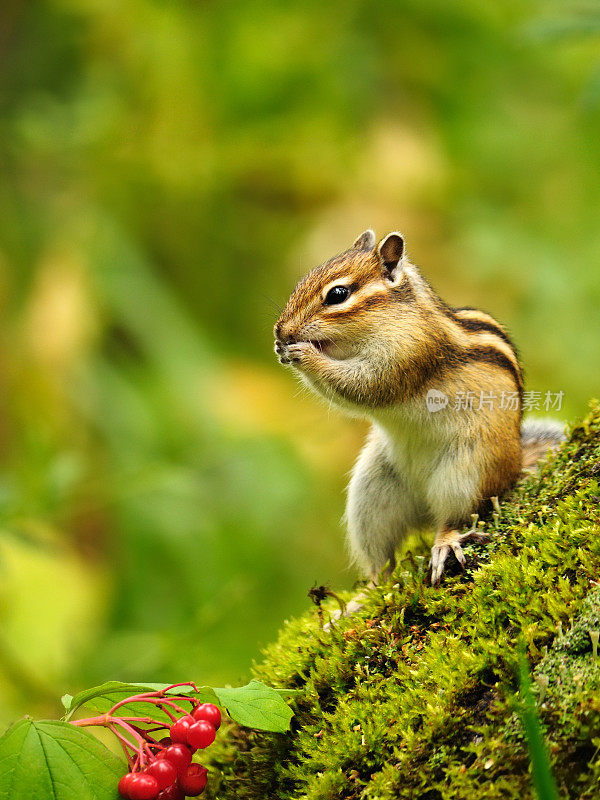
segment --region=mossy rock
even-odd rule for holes
[[[301,690],[292,700],[296,712],[290,734],[266,734],[230,726],[214,759],[210,798],[244,800],[389,800],[403,798],[434,800],[534,798],[529,753],[514,702],[519,693],[516,665],[524,649],[530,662],[538,712],[561,798],[600,798],[600,661],[594,657],[589,631],[600,629],[600,426],[600,405],[594,402],[589,416],[570,431],[567,443],[532,476],[522,480],[502,504],[500,520],[485,520],[485,529],[493,535],[488,543],[466,547],[467,569],[450,571],[440,589],[429,586],[426,571],[427,544],[417,539],[388,583],[371,592],[363,611],[324,631],[315,608],[285,625],[277,642],[265,650],[264,661],[254,668],[255,677],[271,685]],[[337,605],[330,598],[321,606],[325,618]]]

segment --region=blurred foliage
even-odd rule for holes
[[[104,679],[237,681],[246,677],[251,658],[288,616],[304,607],[306,591],[314,582],[352,585],[341,541],[342,487],[364,431],[301,393],[272,357],[271,326],[296,279],[308,268],[344,248],[366,227],[404,230],[411,255],[449,302],[484,306],[509,326],[521,348],[530,389],[565,391],[564,417],[580,413],[596,388],[600,346],[599,226],[600,110],[577,99],[597,60],[598,37],[541,40],[522,33],[541,14],[537,2],[358,2],[304,3],[131,0],[5,0],[0,13],[0,301],[2,312],[0,420],[2,535],[0,539],[0,717],[55,712],[54,697]]]

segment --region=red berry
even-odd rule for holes
[[[221,724],[221,713],[219,709],[216,705],[209,703],[205,703],[197,706],[192,713],[192,715],[196,721],[203,720],[209,722],[217,731]]]
[[[158,794],[157,800],[184,800],[185,795],[182,789],[176,784],[169,787]]]
[[[187,744],[187,733],[191,725],[195,723],[194,717],[187,715],[177,720],[170,728],[170,737],[173,742]]]
[[[187,740],[190,745],[197,749],[204,749],[214,742],[216,734],[214,727],[208,722],[201,720],[191,726],[187,733]]]
[[[153,776],[141,773],[137,773],[133,775],[128,788],[128,794],[129,800],[156,800],[159,791],[157,781]]]
[[[207,782],[207,772],[206,768],[197,763],[193,763],[188,768],[179,778],[178,782],[185,795],[194,797],[200,795],[203,791]]]
[[[153,776],[157,781],[159,792],[174,784],[177,778],[177,770],[174,764],[165,758],[159,760],[155,760],[145,769],[145,774]]]
[[[130,796],[129,794],[129,790],[131,783],[131,781],[134,777],[134,773],[129,772],[120,779],[118,786],[118,791],[122,798],[125,798],[125,800],[129,800]]]
[[[175,743],[158,753],[157,759],[166,759],[172,763],[176,769],[177,773],[181,773],[191,764],[192,754],[190,750],[186,745],[179,743]]]

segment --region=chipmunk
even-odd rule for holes
[[[395,567],[395,550],[410,529],[436,528],[430,563],[432,585],[440,583],[450,552],[464,568],[463,542],[484,538],[475,528],[463,534],[458,530],[495,497],[501,496],[512,486],[523,469],[533,467],[539,458],[563,439],[561,423],[550,421],[522,422],[523,375],[517,352],[504,328],[491,315],[473,308],[452,308],[441,300],[419,271],[406,257],[404,236],[394,231],[376,245],[375,233],[368,229],[344,252],[311,271],[294,289],[275,327],[275,351],[281,363],[293,367],[308,386],[349,414],[367,418],[373,425],[351,475],[346,504],[347,541],[354,559],[375,583],[384,570],[387,577]],[[465,398],[462,408],[449,400]]]

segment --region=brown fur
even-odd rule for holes
[[[413,275],[394,287],[386,279],[386,270],[375,251],[351,249],[311,271],[295,288],[275,328],[276,337],[286,343],[296,341],[333,339],[343,343],[352,351],[352,343],[376,336],[382,344],[381,362],[368,385],[357,381],[358,376],[343,374],[334,363],[328,368],[321,363],[319,378],[348,402],[373,407],[397,404],[424,392],[445,373],[458,373],[470,361],[484,362],[511,373],[516,391],[522,393],[522,377],[517,355],[507,335],[498,323],[482,313],[482,319],[461,319],[460,309],[452,310],[441,301],[412,264],[408,265]],[[373,293],[351,305],[323,306],[323,290],[339,280],[351,286],[355,295],[371,287]],[[476,333],[485,332],[498,338],[498,346],[478,344]]]
[[[357,463],[349,489],[349,535],[351,546],[373,577],[393,555],[394,531],[410,524],[433,523],[440,533],[432,551],[433,581],[438,582],[450,547],[459,558],[462,551],[456,529],[493,496],[501,496],[517,479],[523,463],[529,465],[545,450],[536,432],[526,441],[526,455],[523,459],[521,434],[523,379],[518,354],[504,328],[488,313],[470,308],[450,308],[438,296],[416,268],[404,258],[404,241],[398,233],[390,234],[375,248],[373,233],[365,231],[352,248],[311,271],[294,289],[275,327],[276,349],[282,363],[293,363],[312,388],[350,412],[370,418],[375,432]],[[425,401],[429,389],[445,394],[448,398],[471,397],[474,405],[427,413]],[[405,487],[406,492],[398,498],[398,519],[376,524],[371,502],[382,505],[379,514],[396,514],[385,498]],[[329,292],[336,285],[350,289],[343,301],[331,305]],[[516,405],[500,402],[515,397]],[[375,486],[387,486],[375,496]]]

